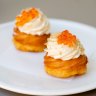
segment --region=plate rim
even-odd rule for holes
[[[6,84],[2,84],[4,83],[0,84],[0,88],[13,92],[22,94],[31,95],[69,95],[76,94],[89,91],[95,89],[96,89],[96,82],[94,82],[94,87],[92,83],[92,86],[87,85],[87,86],[82,88],[84,89],[82,90],[79,89],[79,90],[75,88],[76,89],[71,90],[70,92],[68,91],[69,92],[64,92],[64,90],[58,91],[56,93],[56,90],[53,91],[52,89],[51,93],[48,92],[51,90],[47,91],[42,91],[41,93],[41,90],[37,92],[38,91],[31,91],[33,90],[28,91],[24,90],[21,89],[21,90],[17,88],[11,87]],[[88,86],[89,86],[89,87],[88,88]]]

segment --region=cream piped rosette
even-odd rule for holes
[[[55,59],[68,60],[72,59],[77,58],[81,55],[84,55],[84,49],[82,45],[78,39],[77,39],[75,35],[73,35],[67,30],[66,30],[61,33],[55,33],[50,36],[50,38],[48,38],[47,43],[46,42],[47,48],[44,50],[47,52],[47,56],[53,57]]]
[[[50,25],[48,20],[47,17],[43,14],[44,13],[39,10],[40,9],[33,8],[28,8],[30,9],[22,10],[21,14],[16,17],[16,26],[20,31],[21,32],[25,32],[23,33],[34,35],[38,35],[49,34]]]

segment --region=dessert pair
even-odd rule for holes
[[[87,62],[87,57],[84,53],[84,49],[82,45],[78,39],[77,40],[76,36],[71,34],[68,30],[64,30],[63,32],[55,33],[50,35],[49,29],[50,31],[50,25],[48,20],[46,16],[38,9],[34,8],[30,8],[30,9],[23,10],[20,15],[16,17],[16,22],[14,30],[13,39],[14,44],[18,50],[34,52],[41,52],[45,50],[46,51],[46,55],[44,57],[44,63],[46,72],[51,75],[56,77],[65,78],[70,77],[76,75],[80,75],[85,73],[87,68],[86,67]]]

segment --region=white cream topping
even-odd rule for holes
[[[56,34],[52,34],[50,37],[49,39],[48,37],[48,41],[46,45],[47,45],[47,48],[44,50],[48,53],[47,56],[53,57],[55,59],[69,60],[72,59],[80,57],[79,56],[84,54],[84,49],[82,45],[78,39],[75,45],[77,46],[73,47],[70,47],[66,45],[62,44],[58,44],[57,41],[57,35],[58,37],[59,33],[54,33]]]
[[[50,25],[49,24],[47,17],[39,10],[38,9],[39,13],[39,16],[35,18],[29,22],[25,24],[22,26],[21,26],[17,28],[21,31],[19,32],[23,32],[27,34],[38,35],[49,34]]]

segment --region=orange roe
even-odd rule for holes
[[[39,14],[38,10],[36,8],[32,8],[28,10],[23,10],[21,13],[21,15],[16,17],[16,22],[17,20],[16,25],[17,26],[22,26],[26,23],[37,17]]]
[[[71,32],[70,34],[68,30],[63,31],[60,35],[59,35],[57,40],[58,44],[64,44],[70,46],[68,47],[73,47],[75,45],[76,41],[77,40],[75,35],[72,35]]]

